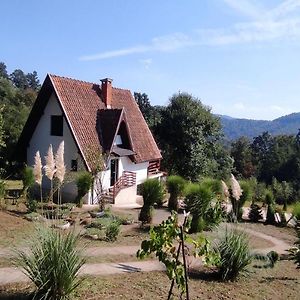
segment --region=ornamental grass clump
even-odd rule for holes
[[[231,280],[232,281],[236,280],[240,274],[248,272],[248,266],[251,264],[253,257],[250,252],[249,241],[248,237],[244,232],[235,230],[226,230],[225,235],[221,238],[220,242],[216,245],[216,251],[219,255],[220,259],[218,267],[221,278],[225,281]]]
[[[169,176],[167,179],[167,188],[170,195],[168,203],[168,207],[170,211],[171,210],[178,211],[179,206],[178,201],[179,201],[179,197],[183,194],[186,182],[185,181],[182,177],[177,175],[172,175],[174,176]]]
[[[186,194],[185,201],[187,208],[187,210],[191,212],[192,216],[190,232],[200,232],[204,230],[209,227],[210,222],[212,222],[209,217],[207,213],[211,207],[211,203],[213,199],[213,194],[207,186],[203,186],[199,184],[190,184],[186,190]]]
[[[71,292],[78,287],[82,280],[78,278],[78,273],[85,262],[81,255],[81,251],[77,249],[76,244],[79,237],[72,232],[66,234],[58,230],[42,227],[38,227],[35,235],[29,246],[29,252],[17,251],[16,265],[22,267],[24,272],[34,284],[36,287],[34,298],[41,299],[54,299],[58,300],[63,299],[70,299]]]
[[[161,183],[156,179],[147,179],[143,184],[142,190],[143,202],[143,206],[140,212],[139,217],[139,221],[140,221],[144,224],[148,223],[148,224],[152,222],[153,212],[155,202],[156,203],[160,203],[163,201],[164,195],[164,189]]]

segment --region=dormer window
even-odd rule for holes
[[[51,118],[51,135],[54,136],[63,136],[63,116],[61,115],[52,115]]]
[[[114,145],[122,145],[122,140],[121,135],[117,135],[115,139]]]

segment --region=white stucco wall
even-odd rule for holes
[[[138,185],[147,179],[147,170],[149,163],[150,162],[145,162],[136,164],[131,161],[128,157],[122,157],[120,158],[119,167],[119,174],[122,174],[123,171],[128,171],[135,172],[136,174],[136,181]]]
[[[76,145],[70,130],[66,122],[65,117],[63,123],[63,136],[50,136],[51,124],[51,115],[62,115],[62,112],[55,95],[53,93],[48,102],[37,126],[35,130],[27,150],[27,163],[30,167],[34,165],[34,158],[36,151],[40,151],[41,156],[43,165],[45,164],[45,158],[44,158],[47,153],[50,144],[52,143],[54,155],[57,150],[60,143],[64,140],[65,151],[64,156],[66,168],[67,172],[69,173],[71,169],[71,160],[76,159],[78,160],[78,169],[83,168],[83,162],[80,157],[78,153],[78,149]],[[63,201],[71,201],[77,194],[77,188],[74,182],[69,183],[65,183],[63,189]],[[43,186],[46,190],[50,188],[50,182],[44,175],[43,180]]]

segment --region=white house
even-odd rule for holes
[[[161,155],[154,139],[130,91],[112,87],[112,80],[108,78],[101,80],[101,85],[48,74],[44,82],[21,135],[18,146],[19,157],[29,165],[33,166],[35,153],[39,150],[43,159],[51,143],[55,152],[62,140],[65,144],[65,162],[68,174],[63,190],[64,201],[73,201],[78,193],[74,180],[77,171],[86,170],[96,175],[93,189],[86,198],[86,204],[96,204],[104,195],[116,204],[136,202],[137,186],[150,177],[158,177],[162,175],[159,170]],[[43,183],[44,190],[49,189],[50,183],[44,176]]]

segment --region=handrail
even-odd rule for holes
[[[122,175],[115,183],[113,187],[113,200],[115,200],[115,198],[120,191],[125,188],[130,187],[136,184],[136,174],[135,172],[127,171],[123,171]]]

